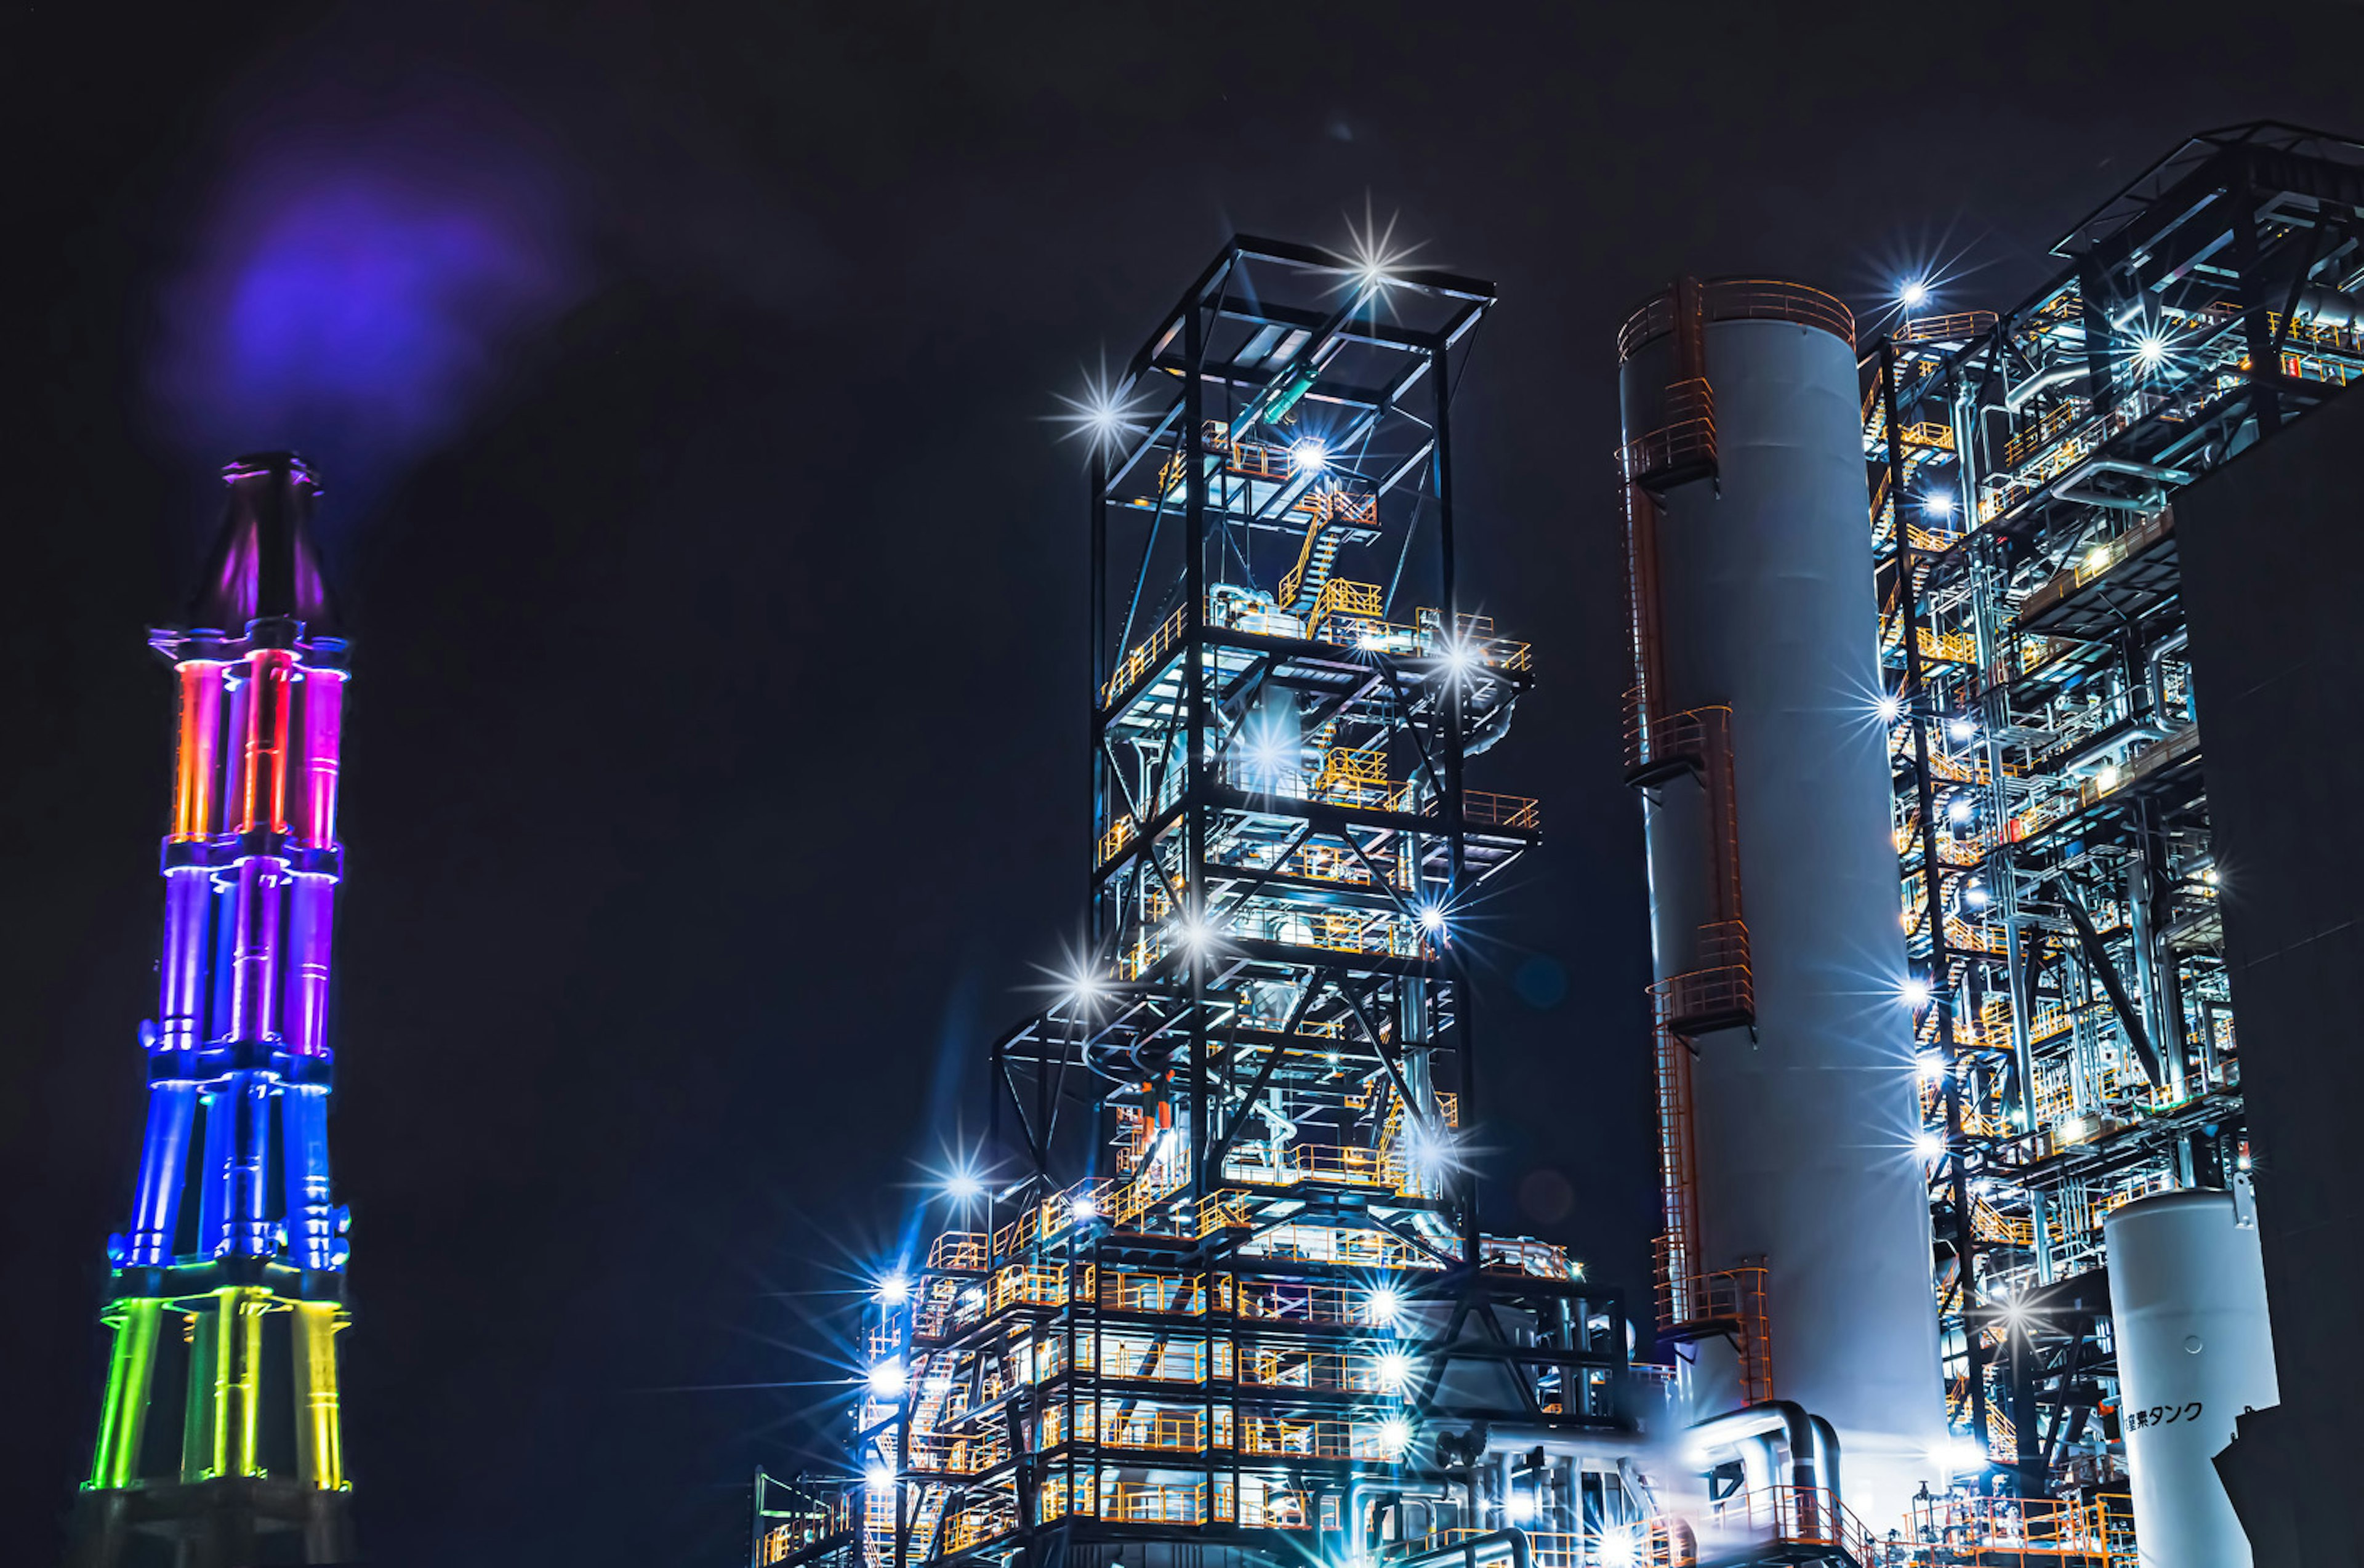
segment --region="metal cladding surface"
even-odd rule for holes
[[[1849,1505],[1874,1522],[1901,1515],[1946,1436],[1930,1285],[1931,1239],[1917,1133],[1910,1012],[1899,998],[1908,970],[1898,910],[1876,639],[1878,611],[1866,521],[1857,370],[1849,344],[1832,329],[1794,320],[1712,319],[1701,329],[1712,399],[1715,475],[1667,485],[1657,505],[1656,713],[1729,706],[1732,827],[1718,828],[1700,773],[1677,773],[1645,789],[1656,975],[1663,984],[1721,962],[1701,935],[1717,922],[1711,844],[1734,836],[1756,1027],[1708,1027],[1692,1035],[1698,1231],[1689,1268],[1702,1275],[1762,1260],[1778,1393],[1834,1423],[1845,1448]],[[1665,391],[1683,379],[1674,336],[1636,347],[1623,364],[1621,388],[1628,436],[1666,423]],[[1695,1418],[1732,1402],[1702,1389]]]
[[[2144,1568],[2243,1568],[2253,1561],[2250,1544],[2212,1461],[2233,1440],[2239,1416],[2280,1403],[2261,1251],[2255,1213],[2231,1192],[2188,1190],[2158,1194],[2120,1207],[2104,1222],[2122,1403],[2120,1414]]]

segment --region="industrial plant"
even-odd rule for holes
[[[2181,568],[2247,526],[2244,483],[2271,487],[2280,528],[2356,429],[2336,395],[2364,366],[2364,145],[2262,123],[2199,136],[2146,171],[2057,243],[2057,275],[2011,310],[1965,309],[1909,277],[1874,331],[1821,289],[1776,279],[1680,279],[1636,308],[1615,339],[1634,669],[1624,740],[1647,842],[1663,1232],[1650,1311],[1546,1242],[1481,1225],[1472,1136],[1483,1055],[1463,922],[1480,886],[1538,841],[1543,808],[1485,770],[1535,671],[1522,633],[1469,613],[1456,570],[1452,391],[1495,291],[1474,278],[1259,239],[1228,244],[1089,406],[1093,796],[1086,940],[1056,999],[991,1043],[992,1135],[931,1201],[931,1240],[868,1286],[848,1462],[839,1473],[757,1482],[751,1562],[770,1564],[1625,1568],[1740,1564],[2229,1568],[2306,1516],[2303,1473],[2243,1460],[2325,1429],[2326,1387],[2297,1387],[2291,1369],[2342,1358],[2280,1250],[2274,1172],[2335,1168],[2302,1106],[2269,1125],[2244,1095],[2245,1062],[2322,1047],[2295,1029],[2247,1039],[2241,899],[2311,875],[2231,806],[2217,822],[2200,736],[2278,629],[2210,624]]]
[[[2334,993],[2354,928],[2286,790],[2324,700],[2274,684],[2311,657],[2324,614],[2258,625],[2240,606],[2276,595],[2334,602],[2364,579],[2328,499],[2364,440],[2364,144],[2265,123],[2197,136],[2130,182],[2054,247],[2055,275],[2011,309],[1972,309],[1935,277],[1906,277],[1871,321],[1817,286],[1774,278],[1675,278],[1580,354],[1616,380],[1623,423],[1572,524],[1624,534],[1632,656],[1623,752],[1648,863],[1648,1056],[1663,1220],[1653,1282],[1593,1279],[1559,1241],[1490,1229],[1480,1213],[1486,1047],[1473,911],[1543,833],[1545,809],[1492,755],[1538,678],[1526,628],[1495,625],[1458,571],[1454,403],[1496,289],[1395,255],[1235,237],[1073,418],[1090,455],[1077,539],[1088,540],[1090,821],[1076,836],[1081,934],[1044,1006],[989,1041],[990,1124],[929,1193],[918,1244],[863,1284],[843,1464],[754,1486],[750,1568],[2241,1568],[2353,1528],[2294,1457],[2345,1429],[2353,1308],[2304,1284],[2324,1193],[2351,1180],[2315,1060],[2346,1041]],[[336,816],[348,648],[308,530],[317,485],[302,460],[275,453],[229,466],[228,515],[187,611],[153,636],[180,703],[144,1130],[128,1225],[108,1246],[110,1362],[74,1523],[76,1568],[353,1561],[339,1391],[349,1224],[329,1181],[331,937],[343,864]]]

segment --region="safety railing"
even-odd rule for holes
[[[947,1231],[938,1235],[931,1244],[927,1265],[931,1272],[982,1272],[987,1266],[987,1236],[981,1231]]]
[[[2125,561],[2145,552],[2175,529],[2171,506],[2122,535],[2089,549],[2069,570],[2057,574],[2030,593],[2020,607],[2018,618],[2024,623],[2080,588],[2109,573]]]
[[[1343,1229],[1330,1225],[1282,1223],[1259,1231],[1240,1249],[1245,1254],[1281,1260],[1337,1264],[1358,1268],[1434,1271],[1444,1265],[1436,1255],[1390,1233],[1366,1229]]]
[[[1698,1527],[1704,1551],[1712,1540],[1717,1550],[1744,1542],[1786,1547],[1823,1546],[1845,1551],[1858,1563],[1876,1562],[1874,1537],[1845,1506],[1837,1493],[1828,1488],[1800,1485],[1777,1485],[1744,1491],[1713,1505]]]
[[[1365,1187],[1395,1192],[1404,1191],[1408,1173],[1400,1154],[1357,1147],[1293,1141],[1276,1155],[1260,1144],[1242,1140],[1227,1156],[1221,1173],[1222,1179],[1261,1185],[1288,1186],[1310,1183]]]
[[[1103,708],[1129,688],[1159,662],[1181,639],[1188,618],[1188,605],[1177,608],[1150,636],[1133,648],[1118,665],[1102,687],[1100,700]]]
[[[1462,795],[1464,823],[1475,826],[1498,827],[1531,831],[1539,829],[1539,803],[1535,798],[1465,789]],[[1423,809],[1422,815],[1437,816],[1437,803],[1432,799]]]
[[[1383,748],[1341,748],[1330,749],[1312,785],[1313,798],[1337,804],[1366,806],[1385,806],[1390,792],[1387,754]]]
[[[1715,1323],[1729,1324],[1738,1355],[1745,1403],[1761,1403],[1775,1397],[1770,1346],[1767,1267],[1753,1265],[1685,1276],[1669,1276],[1662,1266],[1657,1284],[1658,1320],[1663,1328]]]
[[[999,1507],[965,1511],[951,1518],[944,1525],[944,1552],[950,1554],[965,1551],[1015,1531],[1019,1523],[1013,1506],[1004,1505]]]
[[[1645,490],[1676,478],[1713,472],[1717,452],[1712,388],[1704,377],[1675,382],[1666,389],[1663,424],[1622,445],[1617,453],[1621,473],[1628,482]]]
[[[1983,1241],[2030,1249],[2035,1241],[2033,1217],[2005,1213],[1982,1195],[1972,1198],[1972,1229],[1975,1237]]]
[[[1710,752],[1712,733],[1728,734],[1732,713],[1728,706],[1712,705],[1655,717],[1645,711],[1643,691],[1637,686],[1625,693],[1625,749],[1628,772],[1665,762],[1702,762]]]
[[[1687,1525],[1660,1515],[1641,1519],[1606,1523],[1582,1532],[1524,1531],[1532,1568],[1691,1568],[1698,1559]],[[1385,1546],[1377,1560],[1381,1566],[1403,1558],[1425,1556],[1497,1532],[1456,1526]]]
[[[1977,639],[1972,633],[1942,631],[1924,625],[1916,626],[1916,642],[1922,658],[1929,662],[1953,663],[1976,667],[1978,662]]]
[[[1121,814],[1115,817],[1098,841],[1095,865],[1105,865],[1115,859],[1132,841],[1135,834],[1134,821],[1129,814]]]
[[[1480,1242],[1480,1267],[1488,1271],[1560,1280],[1578,1280],[1583,1278],[1583,1265],[1571,1262],[1565,1249],[1537,1240],[1483,1237]]]
[[[1649,988],[1659,1029],[1675,1034],[1727,1018],[1739,1019],[1753,1016],[1753,982],[1745,922],[1734,919],[1701,926],[1696,969],[1658,981]]]
[[[1705,281],[1699,289],[1702,316],[1707,322],[1749,319],[1790,321],[1829,331],[1853,348],[1856,340],[1853,313],[1834,296],[1806,285],[1778,280],[1748,278],[1718,278]],[[1676,291],[1669,289],[1653,297],[1634,312],[1619,330],[1618,348],[1621,363],[1651,341],[1673,333],[1676,327]]]
[[[2086,412],[2091,406],[2083,397],[2068,395],[2042,414],[2035,422],[2007,439],[2004,448],[2004,459],[2006,466],[2015,466],[2055,439]]]
[[[1384,596],[1378,586],[1333,577],[1325,583],[1306,619],[1317,640],[1332,617],[1349,617],[1366,622],[1384,622]]]
[[[1924,1559],[1944,1551],[1957,1561],[1973,1561],[1988,1568],[2134,1568],[2137,1562],[2130,1496],[2104,1492],[2087,1498],[2026,1499],[1953,1494],[1912,1500],[1910,1535]]]
[[[1992,328],[1998,318],[1995,311],[1973,310],[1904,319],[1890,335],[1899,344],[1930,342],[1960,342],[1981,335]]]

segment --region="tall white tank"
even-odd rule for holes
[[[2279,1402],[2258,1233],[2252,1208],[2221,1191],[2176,1191],[2135,1200],[2113,1211],[2104,1221],[2113,1326],[2120,1381],[2121,1425],[2128,1457],[2135,1526],[2143,1568],[2247,1568],[2253,1561],[2250,1546],[2212,1462],[2235,1438],[2236,1418],[2246,1410],[2268,1408]]]
[[[1651,339],[1629,327],[1620,386],[1629,441],[1683,413],[1666,390],[1703,368],[1712,393],[1716,473],[1664,488],[1656,527],[1657,715],[1728,705],[1733,809],[1756,1024],[1695,1036],[1696,1272],[1765,1261],[1774,1393],[1829,1419],[1841,1438],[1847,1505],[1883,1536],[1924,1479],[1942,1486],[1946,1423],[1935,1312],[1926,1177],[1914,1146],[1919,1119],[1888,766],[1857,368],[1843,309],[1813,320],[1812,290],[1708,284],[1699,365],[1671,330]],[[1714,802],[1698,775],[1683,773],[1645,789],[1656,970],[1661,982],[1712,963]]]

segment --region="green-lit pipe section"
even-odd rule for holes
[[[229,1292],[216,1292],[211,1302],[194,1310],[191,1326],[187,1398],[185,1403],[181,1478],[184,1483],[199,1483],[225,1473],[228,1440],[228,1367],[224,1343],[221,1297]]]
[[[104,1320],[115,1331],[105,1404],[89,1485],[95,1487],[122,1487],[136,1478],[149,1402],[154,1354],[163,1302],[153,1297],[119,1300]]]
[[[262,1387],[262,1346],[264,1318],[272,1301],[267,1290],[243,1288],[221,1293],[225,1329],[236,1328],[234,1363],[227,1382],[235,1393],[236,1474],[251,1476],[262,1473],[259,1447]]]

